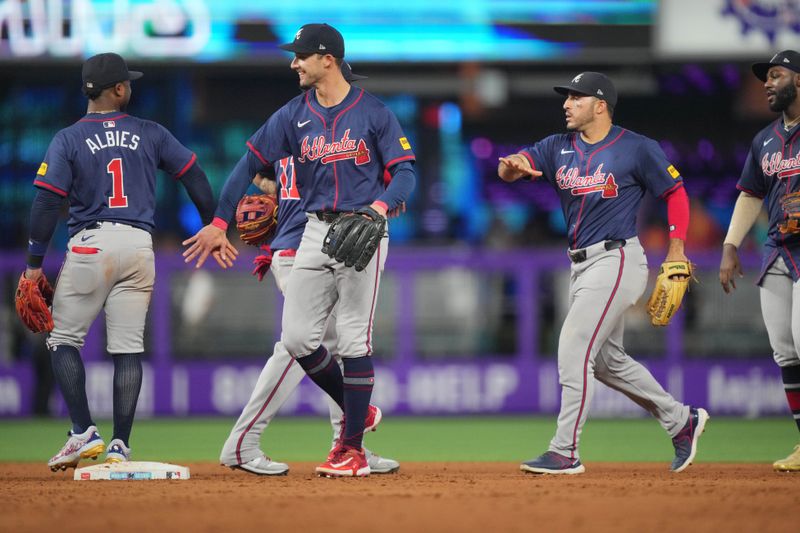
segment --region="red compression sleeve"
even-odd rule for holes
[[[690,215],[690,211],[689,200],[685,188],[681,186],[670,192],[665,198],[667,204],[669,231],[670,238],[677,238],[686,241]]]

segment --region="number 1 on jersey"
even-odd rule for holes
[[[128,201],[127,197],[124,193],[123,177],[122,158],[114,158],[107,164],[107,172],[112,175],[112,195],[109,199],[108,204],[110,208],[128,207]]]
[[[299,200],[300,198],[299,192],[296,183],[296,175],[294,165],[293,157],[288,157],[279,161],[279,172],[278,179],[281,187],[280,192],[280,199],[283,200],[290,199]]]

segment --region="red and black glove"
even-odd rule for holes
[[[269,272],[272,261],[272,252],[269,245],[261,245],[260,248],[264,253],[256,257],[252,263],[256,266],[252,272],[252,275],[257,276],[259,282],[263,280],[264,276]]]

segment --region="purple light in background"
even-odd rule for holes
[[[740,72],[738,67],[732,64],[726,64],[722,67],[721,74],[722,78],[727,88],[738,88],[741,84],[741,79]]]
[[[676,147],[671,141],[662,139],[659,143],[667,158],[667,159],[673,163],[678,164],[681,159],[680,154]]]
[[[676,94],[684,94],[686,91],[686,85],[684,80],[680,76],[674,75],[668,75],[661,80],[661,85],[664,92]]]
[[[712,143],[707,139],[701,139],[698,143],[697,149],[699,154],[700,158],[706,161],[709,161],[713,159],[715,155],[715,149]]]
[[[711,78],[702,68],[697,65],[688,65],[684,67],[683,72],[688,81],[702,92],[705,94],[710,94],[713,90],[713,82]]]
[[[477,138],[473,139],[470,145],[471,150],[474,156],[479,159],[488,159],[491,155],[494,147],[492,143],[489,139],[482,137]]]
[[[447,231],[448,223],[448,217],[444,212],[438,209],[429,209],[423,213],[422,220],[422,228],[429,233],[436,234],[441,234]]]

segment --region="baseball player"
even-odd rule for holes
[[[786,227],[788,214],[784,211],[782,200],[785,195],[798,191],[798,178],[800,171],[800,53],[793,50],[786,50],[777,54],[768,62],[754,64],[752,68],[754,75],[764,83],[769,109],[782,115],[754,136],[737,188],[740,192],[723,246],[719,277],[722,287],[727,294],[736,288],[735,278],[743,275],[737,251],[758,216],[765,201],[769,217],[769,227],[761,270],[756,282],[760,287],[761,308],[775,362],[780,368],[789,407],[800,431],[800,326],[800,269],[800,231]],[[800,471],[800,443],[789,456],[774,463],[773,468],[778,471]]]
[[[340,69],[345,50],[342,34],[328,24],[307,24],[297,32],[293,41],[280,47],[295,54],[291,67],[298,75],[301,88],[308,89],[278,110],[247,142],[248,152],[236,166],[224,186],[214,222],[183,243],[189,246],[184,252],[187,262],[197,259],[198,268],[210,253],[218,253],[222,260],[231,259],[224,247],[224,236],[238,199],[244,194],[253,176],[285,157],[293,156],[298,188],[307,220],[286,287],[281,342],[315,383],[333,399],[345,414],[343,434],[325,462],[316,468],[317,474],[332,476],[366,476],[371,472],[362,445],[363,433],[379,423],[380,411],[369,405],[374,381],[372,355],[372,327],[380,279],[386,257],[388,237],[382,238],[376,254],[361,272],[346,266],[320,251],[331,224],[341,216],[375,216],[385,219],[387,212],[401,206],[415,187],[414,154],[393,113],[371,94],[346,82]],[[321,342],[333,306],[337,306],[337,351],[343,362],[343,372]],[[392,175],[388,187],[384,185],[384,173]]]
[[[290,355],[280,341],[275,344],[273,355],[268,359],[256,384],[249,400],[223,446],[219,461],[224,465],[260,475],[283,475],[288,473],[289,465],[271,460],[260,449],[261,435],[306,374]],[[307,219],[300,200],[293,157],[286,157],[274,165],[277,180],[271,180],[258,175],[254,182],[266,194],[277,194],[279,202],[278,223],[275,235],[269,246],[261,246],[265,253],[256,258],[254,274],[261,280],[268,270],[272,272],[279,290],[283,293],[293,265]],[[381,474],[397,472],[400,466],[398,462],[375,454],[364,447],[371,473]],[[343,413],[337,404],[327,397],[333,433],[334,447],[341,435]],[[335,321],[333,314],[326,327],[323,343],[330,353],[336,354]],[[350,82],[366,78],[353,73],[346,61],[341,67],[345,80]]]
[[[566,85],[554,87],[556,92],[567,97],[563,105],[568,133],[552,135],[514,154],[500,158],[498,173],[502,179],[509,182],[522,178],[547,180],[559,195],[568,230],[568,256],[571,261],[569,307],[559,338],[558,364],[562,395],[556,433],[545,454],[521,464],[522,471],[543,474],[578,474],[585,471],[578,452],[580,434],[587,417],[593,393],[593,378],[626,395],[653,415],[672,438],[676,454],[670,468],[674,473],[684,470],[694,459],[698,439],[708,419],[707,411],[679,403],[665,391],[646,368],[631,358],[623,348],[624,314],[643,295],[648,279],[647,259],[636,233],[636,217],[640,202],[646,190],[665,200],[668,208],[670,243],[666,260],[685,260],[684,245],[689,219],[689,205],[680,174],[668,161],[657,142],[611,123],[618,92],[609,78],[598,72],[584,72],[576,76]]]
[[[131,81],[142,76],[141,72],[129,71],[123,58],[110,52],[90,57],[82,67],[83,93],[89,98],[87,114],[74,124],[56,133],[33,182],[38,189],[31,210],[30,236],[25,277],[35,279],[42,276],[41,264],[57,222],[63,198],[69,201],[69,247],[55,291],[52,309],[54,327],[47,338],[54,373],[73,423],[66,445],[47,462],[52,471],[77,466],[81,458],[95,458],[105,450],[107,462],[127,461],[130,457],[129,440],[142,379],[143,332],[155,275],[151,233],[154,226],[156,168],[160,168],[182,183],[205,221],[212,220],[215,205],[210,185],[194,154],[178,142],[162,125],[128,115],[125,110],[131,95]],[[85,373],[79,350],[83,346],[86,333],[101,309],[105,309],[107,346],[114,364],[113,393],[113,437],[106,449],[90,413],[85,388]],[[235,253],[222,242],[229,258]]]

